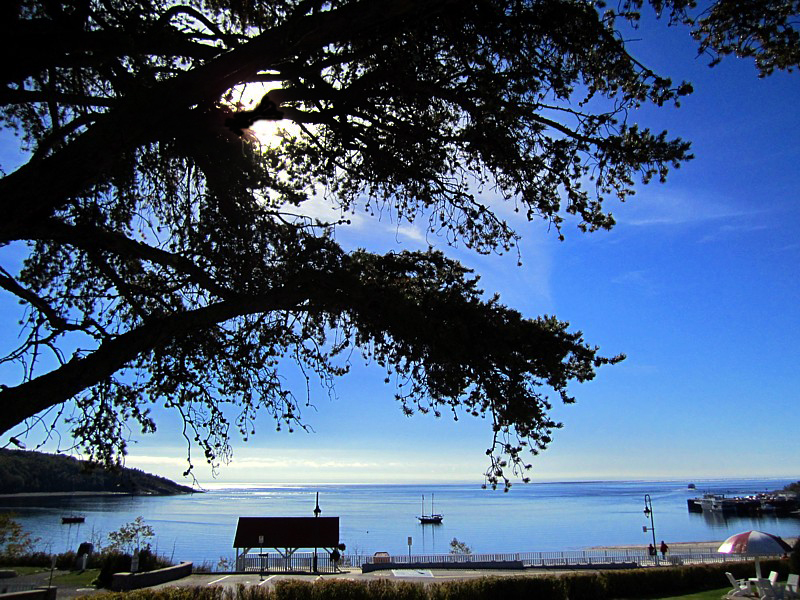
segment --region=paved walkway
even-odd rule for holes
[[[39,587],[51,585],[51,575],[50,571],[43,572],[27,575],[21,575],[13,578],[3,579],[1,583],[11,586],[28,586]],[[96,588],[80,588],[77,586],[64,586],[58,585],[57,578],[60,575],[65,575],[71,573],[68,571],[62,571],[56,570],[52,572],[53,584],[58,586],[57,596],[57,600],[68,600],[83,595],[97,593]]]
[[[154,586],[150,589],[157,589],[171,587],[182,587],[209,586],[233,588],[240,584],[248,586],[273,586],[283,579],[312,582],[320,580],[339,580],[368,581],[378,579],[390,579],[423,583],[429,583],[482,577],[487,575],[504,577],[513,576],[532,576],[556,573],[560,572],[540,569],[504,570],[482,570],[402,569],[379,571],[365,574],[359,569],[339,573],[319,575],[313,574],[266,574],[261,577],[258,573],[240,574],[210,573],[204,574],[196,574],[174,581]],[[76,586],[58,586],[57,600],[69,600],[82,596],[99,595],[106,591],[92,588],[80,588]],[[47,572],[21,576],[3,581],[13,585],[47,586],[50,581],[50,571]],[[66,574],[68,571],[54,571],[54,578],[61,574]]]

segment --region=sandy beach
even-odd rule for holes
[[[665,539],[671,553],[680,554],[711,553],[715,553],[724,540],[712,541],[680,542],[671,542]],[[624,550],[647,552],[649,544],[641,544],[637,545],[601,546],[594,546],[586,549],[588,550],[610,551],[626,551]],[[783,538],[792,548],[796,542],[797,538]],[[657,543],[660,544],[660,538]]]

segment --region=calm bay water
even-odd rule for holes
[[[645,493],[652,498],[657,539],[669,542],[720,540],[739,531],[759,529],[787,537],[800,536],[800,519],[789,517],[727,517],[688,513],[687,499],[708,492],[736,495],[780,489],[793,480],[696,480],[697,490],[688,490],[686,481],[621,481],[518,484],[508,493],[480,489],[475,484],[420,485],[273,485],[221,488],[188,496],[158,497],[0,498],[0,511],[13,511],[28,531],[41,539],[38,549],[55,552],[76,548],[81,541],[106,541],[107,534],[140,515],[155,530],[157,551],[178,560],[215,563],[222,557],[233,557],[232,542],[238,516],[313,516],[315,493],[319,491],[322,516],[340,516],[341,541],[347,545],[347,552],[406,554],[409,535],[414,553],[447,553],[453,536],[466,543],[476,552],[510,552],[572,550],[602,545],[647,544],[652,535],[641,530],[648,523],[643,513]],[[442,526],[419,525],[415,517],[421,513],[421,494],[425,495],[425,513],[429,513],[432,493],[436,511],[445,514]],[[61,525],[61,516],[75,514],[86,516],[83,525]]]

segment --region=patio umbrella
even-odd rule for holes
[[[763,532],[752,530],[733,535],[726,539],[718,549],[718,553],[735,554],[745,556],[751,556],[755,558],[756,577],[762,578],[759,561],[760,556],[779,556],[791,551],[791,547],[778,536]]]

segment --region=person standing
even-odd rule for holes
[[[667,553],[669,549],[667,545],[664,540],[662,540],[660,546],[660,551],[662,555],[662,558],[665,558]]]

